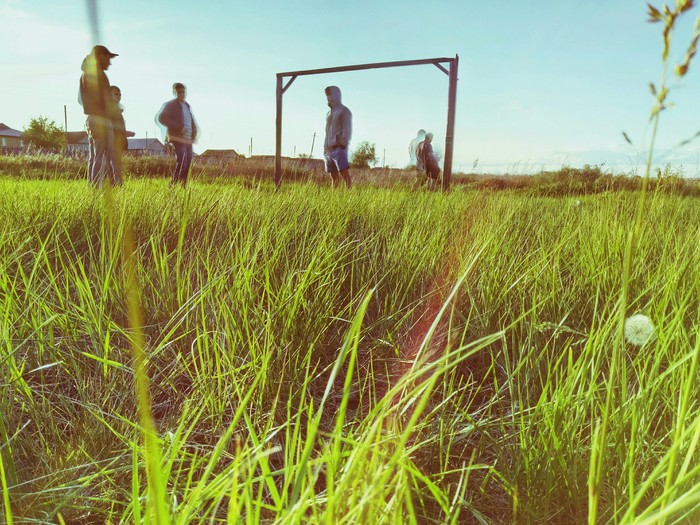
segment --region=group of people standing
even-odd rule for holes
[[[436,189],[437,183],[439,177],[440,169],[436,155],[434,153],[432,143],[433,137],[433,133],[420,129],[417,133],[416,137],[412,139],[409,145],[409,156],[411,160],[411,164],[416,166],[416,180],[412,189],[415,190],[421,187],[427,181],[427,188],[431,191]]]
[[[352,132],[352,115],[349,109],[341,103],[341,90],[336,86],[325,87],[325,92],[330,109],[326,118],[326,129],[324,147],[325,167],[332,179],[332,186],[337,187],[340,183],[341,176],[345,183],[347,188],[351,188],[351,179],[349,171],[348,147]],[[411,164],[415,166],[417,170],[415,182],[412,189],[416,190],[427,182],[427,188],[431,191],[436,190],[440,172],[439,164],[432,145],[433,133],[420,129],[415,138],[409,143],[409,153]]]
[[[121,155],[128,148],[126,128],[121,103],[121,91],[118,86],[110,85],[105,72],[110,66],[112,59],[118,56],[102,45],[95,45],[83,61],[80,81],[79,100],[85,113],[89,144],[88,169],[88,182],[101,189],[107,180],[113,186],[123,185]],[[170,185],[180,184],[184,186],[187,181],[193,154],[192,146],[198,134],[198,127],[190,106],[186,99],[187,91],[185,85],[180,82],[173,84],[173,99],[165,102],[155,118],[167,131],[166,142],[173,145],[176,156],[176,163]],[[342,180],[349,189],[352,185],[349,169],[348,149],[352,133],[352,112],[342,103],[341,90],[336,86],[327,86],[325,92],[329,110],[326,117],[324,149],[325,169],[330,174],[333,187],[339,186]],[[413,189],[417,189],[427,181],[429,190],[435,189],[440,169],[432,147],[433,134],[421,129],[409,147],[409,154],[418,171]]]
[[[95,45],[83,61],[79,87],[79,101],[86,116],[86,126],[89,144],[88,161],[88,181],[97,188],[102,188],[107,180],[113,186],[119,186],[123,184],[121,160],[122,153],[128,148],[126,128],[121,103],[121,91],[119,87],[110,84],[105,72],[110,67],[112,59],[118,55],[102,45]],[[190,106],[186,101],[186,87],[180,83],[175,83],[172,88],[175,98],[165,103],[157,115],[157,121],[167,129],[166,141],[173,144],[177,160],[171,183],[185,185],[189,173],[192,157],[192,145],[197,135],[197,126]]]

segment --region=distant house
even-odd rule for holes
[[[201,159],[216,159],[239,160],[244,158],[233,149],[224,149],[220,150],[210,149],[206,149],[200,156]]]
[[[167,154],[166,148],[160,140],[156,138],[128,138],[128,154],[135,156],[161,156]]]
[[[11,128],[3,123],[0,123],[0,153],[18,153],[22,150],[24,146],[22,138],[22,132]]]
[[[76,131],[72,132],[67,132],[67,140],[66,149],[69,154],[87,154],[89,150],[89,146],[88,135],[86,131]]]

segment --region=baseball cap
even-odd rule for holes
[[[119,55],[108,50],[105,46],[101,45],[97,45],[93,47],[92,51],[95,56],[100,55],[106,55],[110,57],[111,58],[115,57]]]

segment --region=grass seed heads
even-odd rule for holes
[[[655,329],[653,324],[649,317],[638,313],[626,319],[624,327],[624,333],[626,341],[635,346],[641,347],[648,343],[652,342],[655,338]]]

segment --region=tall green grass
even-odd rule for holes
[[[114,192],[112,205],[81,182],[36,182],[0,179],[0,307],[2,327],[2,457],[3,510],[6,521],[96,523],[156,522],[155,503],[172,523],[465,523],[577,523],[586,521],[594,497],[598,522],[691,522],[697,514],[699,416],[697,400],[698,201],[652,192],[645,205],[644,230],[628,280],[626,313],[645,312],[657,326],[657,340],[642,349],[619,343],[617,331],[625,247],[640,197],[637,193],[605,193],[576,200],[526,197],[518,193],[457,191],[444,195],[360,187],[340,192],[310,184],[288,185],[278,194],[269,186],[193,184],[187,191],[170,190],[162,180],[135,181]],[[138,337],[129,308],[129,290],[138,289],[150,415],[154,420],[155,456],[145,448],[136,387],[139,366],[131,349]],[[434,303],[443,309],[420,335],[421,359],[414,367],[399,365],[416,343],[407,337]],[[589,483],[591,460],[600,466],[597,483]],[[125,230],[133,235],[133,254],[122,241]],[[124,282],[130,264],[138,286]],[[146,460],[160,455],[156,470]]]
[[[614,177],[597,167],[542,173],[527,181],[463,178],[461,188],[447,195],[412,193],[400,188],[406,173],[356,174],[363,184],[348,192],[298,182],[274,193],[268,166],[235,174],[226,167],[200,166],[188,190],[174,190],[150,176],[166,177],[172,160],[127,161],[128,187],[99,194],[79,182],[85,164],[57,157],[0,159],[0,194],[0,472],[2,516],[6,523],[693,523],[700,521],[699,301],[697,184],[667,173],[652,182],[650,173],[659,114],[668,106],[666,80],[673,26],[694,2],[679,0],[674,8],[648,9],[652,21],[664,22],[663,72],[652,112],[653,130],[645,178]],[[624,340],[624,319],[639,311],[653,320],[657,336],[640,348]],[[686,74],[700,37],[699,20],[678,75]],[[314,181],[314,174],[291,170],[287,181]]]

